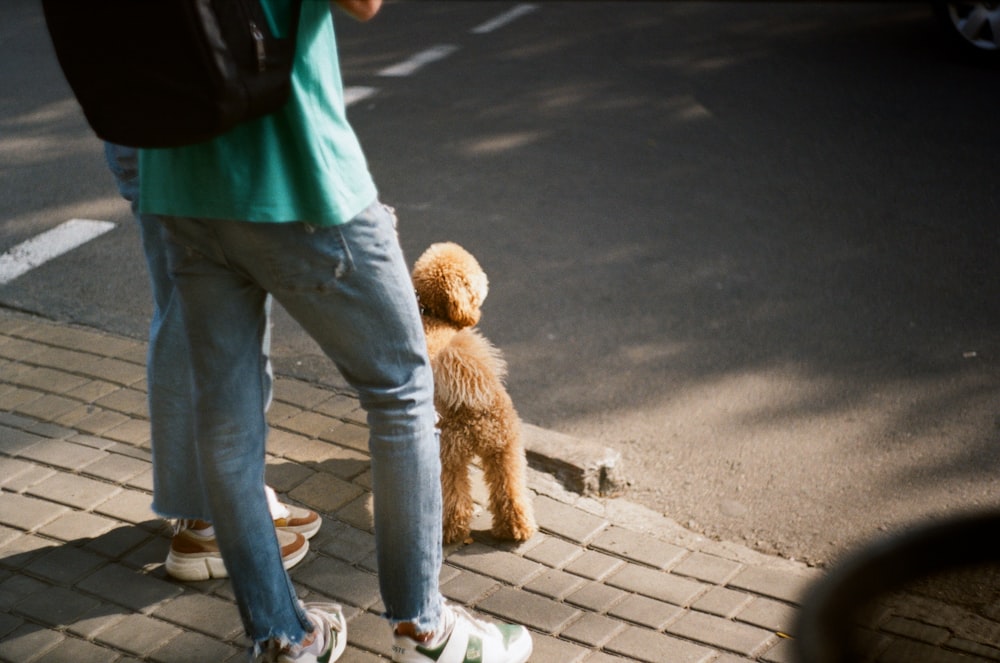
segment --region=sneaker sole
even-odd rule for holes
[[[277,528],[286,531],[301,534],[307,539],[311,538],[318,532],[322,525],[322,520],[320,518],[314,522],[306,525],[296,526],[282,526]]]
[[[165,569],[168,574],[175,579],[187,582],[194,582],[212,579],[228,578],[229,574],[220,556],[211,554],[179,556],[169,551],[165,565]],[[308,542],[292,555],[283,559],[283,566],[286,570],[301,562],[308,552],[309,548]]]

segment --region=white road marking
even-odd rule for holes
[[[360,86],[344,87],[344,98],[345,106],[349,106],[372,96],[378,92],[377,88]]]
[[[451,45],[437,45],[416,54],[404,61],[383,69],[378,72],[378,76],[391,77],[404,77],[412,74],[421,68],[428,64],[446,57],[457,50],[459,46]]]
[[[0,285],[6,284],[34,268],[79,246],[113,229],[116,225],[110,222],[80,219],[71,219],[50,230],[42,233],[13,247],[0,256]]]
[[[510,10],[472,29],[471,32],[475,34],[485,34],[494,31],[531,12],[539,8],[537,5],[529,3],[523,3],[516,6]]]

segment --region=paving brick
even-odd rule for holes
[[[360,561],[375,550],[375,536],[367,531],[360,531],[341,522],[324,522],[323,527],[310,543],[313,548],[352,564]]]
[[[46,421],[35,421],[25,428],[26,431],[49,439],[66,439],[76,434],[74,430]]]
[[[25,623],[0,641],[0,661],[7,661],[20,663],[34,660],[40,655],[56,647],[64,638],[62,634],[50,629],[41,629],[35,625]]]
[[[587,550],[565,566],[565,570],[592,580],[600,581],[627,565],[623,560],[602,553]]]
[[[31,367],[23,371],[12,382],[19,385],[50,393],[63,394],[80,387],[89,380],[86,378],[46,367]]]
[[[708,663],[717,657],[715,650],[637,626],[629,626],[605,645],[605,649],[611,652],[630,657],[634,660],[650,663],[661,663],[667,660],[671,663]]]
[[[283,429],[303,435],[309,438],[317,438],[323,433],[331,430],[343,424],[340,420],[319,413],[308,411],[304,411],[299,414],[281,421],[279,426]]]
[[[79,401],[52,394],[46,394],[38,398],[27,401],[16,406],[13,410],[19,413],[41,419],[55,419],[80,407]]]
[[[456,576],[441,584],[441,591],[444,596],[462,605],[471,605],[497,590],[501,585],[494,579],[471,571],[460,570]]]
[[[99,601],[82,595],[70,589],[62,587],[49,586],[34,593],[17,603],[14,609],[16,613],[50,627],[63,627],[73,623],[99,605]]]
[[[659,540],[653,537],[631,531],[621,527],[611,526],[603,531],[591,542],[590,547],[617,555],[627,559],[661,569],[667,568],[688,553],[684,549]]]
[[[456,566],[468,569],[519,587],[544,571],[545,567],[539,564],[502,550],[497,550],[478,543],[474,543],[459,549],[449,557],[449,562]]]
[[[337,395],[317,405],[313,408],[318,412],[332,417],[361,424],[366,424],[366,415],[359,402],[356,398],[340,395]]]
[[[86,374],[92,377],[125,386],[129,386],[144,380],[146,376],[146,370],[144,366],[112,358],[101,358],[88,364],[82,369]]]
[[[323,513],[333,513],[356,499],[364,493],[363,489],[353,484],[326,473],[316,473],[308,478],[289,493],[291,498]]]
[[[968,640],[964,638],[957,638],[953,637],[947,641],[946,646],[964,653],[985,658],[992,661],[1000,661],[1000,648]]]
[[[87,446],[61,440],[43,439],[38,443],[22,451],[20,457],[69,470],[75,470],[106,456],[106,452]]]
[[[22,460],[0,456],[0,487],[5,487],[12,482],[18,477],[33,470],[36,467],[32,463]],[[3,431],[0,431],[1,436]]]
[[[339,422],[341,423],[320,434],[320,438],[326,441],[330,442],[365,453],[369,453],[369,444],[370,432],[366,425],[347,422]]]
[[[670,569],[672,573],[691,577],[700,580],[716,584],[723,584],[737,573],[743,567],[738,562],[699,552],[694,552]]]
[[[93,538],[85,543],[84,547],[112,559],[116,559],[152,539],[159,540],[165,556],[168,543],[165,538],[154,535],[142,528],[129,525],[123,525],[117,521],[111,521],[116,525],[111,529],[100,534],[94,533]]]
[[[130,420],[129,418],[121,413],[113,412],[97,408],[92,406],[86,412],[84,416],[76,419],[72,422],[72,427],[85,433],[99,436],[110,430]]]
[[[0,641],[3,641],[7,635],[14,631],[24,623],[24,620],[14,615],[6,613],[0,613]]]
[[[0,551],[5,546],[13,542],[18,538],[22,536],[22,532],[18,530],[0,525]],[[2,578],[1,574],[0,578]]]
[[[94,553],[69,545],[61,545],[53,547],[27,564],[24,569],[33,574],[53,582],[69,585],[99,568],[107,562],[106,558],[100,556]]]
[[[61,503],[79,510],[89,510],[106,501],[123,490],[113,484],[69,473],[59,472],[25,490],[27,494],[54,502]]]
[[[105,396],[119,389],[120,386],[102,380],[88,379],[77,387],[66,392],[64,395],[88,404],[93,403]]]
[[[686,607],[696,598],[708,590],[709,586],[690,579],[632,564],[628,564],[610,576],[605,580],[606,584],[663,601]]]
[[[627,594],[621,590],[596,582],[588,582],[586,585],[566,596],[565,601],[570,604],[595,612],[605,612],[625,598]]]
[[[137,447],[150,447],[151,431],[149,421],[142,419],[129,418],[101,433],[103,437]]]
[[[392,641],[390,628],[385,620],[373,614],[366,612],[358,615],[348,621],[347,629],[348,633],[348,640],[351,645],[359,646],[373,651],[387,659],[391,657],[391,645]],[[355,660],[346,654],[343,658],[339,659],[338,663]]]
[[[337,600],[362,609],[367,609],[380,600],[380,596],[377,575],[365,572],[343,562],[322,556],[318,556],[312,561],[295,568],[292,574],[295,582],[327,594]]]
[[[570,663],[583,663],[590,651],[579,645],[542,634],[533,633],[533,651],[530,661],[547,662]],[[622,663],[620,658],[617,663]]]
[[[668,624],[675,620],[685,612],[683,608],[647,597],[635,595],[626,595],[622,601],[608,610],[609,614],[620,619],[656,630],[661,630]]]
[[[15,574],[7,576],[0,584],[0,609],[4,612],[11,612],[14,606],[26,598],[47,590],[51,586],[39,580],[20,574]]]
[[[268,434],[266,445],[267,452],[276,456],[283,457],[288,453],[293,451],[310,440],[308,437],[287,431],[272,427]]]
[[[66,638],[33,662],[31,663],[65,663],[70,661],[74,663],[115,663],[121,659],[118,652],[104,648],[87,641],[74,638]]]
[[[948,640],[950,633],[947,629],[896,616],[880,626],[883,631],[930,644],[939,645]]]
[[[799,603],[805,591],[818,576],[819,572],[799,574],[782,569],[750,566],[742,570],[727,584],[731,587],[782,600],[792,603]]]
[[[97,634],[94,639],[98,642],[112,646],[140,657],[146,656],[166,645],[170,640],[180,635],[183,631],[177,627],[144,615],[136,614],[131,614]]]
[[[945,663],[970,663],[969,657],[963,653],[944,650],[939,647],[925,643],[904,639],[897,639],[892,641],[889,647],[880,654],[879,663],[907,663],[922,662]]]
[[[579,619],[563,630],[560,636],[580,643],[590,648],[598,648],[627,626],[623,622],[601,615],[589,613],[582,615]]]
[[[336,512],[336,517],[350,525],[366,531],[372,531],[373,527],[372,494],[369,492],[361,495]]]
[[[736,652],[749,657],[759,650],[774,635],[770,632],[750,625],[735,622],[704,613],[689,611],[666,627],[667,632],[716,647]]]
[[[302,464],[281,458],[268,457],[266,467],[266,482],[280,494],[286,494],[314,474],[314,470]]]
[[[107,456],[91,463],[81,470],[85,474],[117,483],[124,483],[142,473],[150,471],[150,463],[145,461],[120,454],[108,454]]]
[[[157,519],[151,508],[152,497],[148,494],[136,491],[124,489],[103,503],[95,507],[95,511],[116,519],[135,524]]]
[[[0,524],[27,531],[40,527],[52,521],[68,511],[67,507],[50,501],[6,492],[1,492],[0,497]]]
[[[496,593],[492,594],[477,604],[477,609],[497,616],[503,620],[521,624],[546,633],[555,633],[560,631],[579,616],[579,611],[562,603],[552,601],[543,597],[506,587],[502,587]]]
[[[700,597],[692,604],[692,608],[704,612],[727,618],[732,618],[751,602],[758,598],[752,595],[722,587],[712,587],[708,592]]]
[[[85,639],[91,640],[98,633],[123,619],[127,615],[120,606],[107,603],[100,603],[67,625],[65,631]]]
[[[17,388],[10,390],[5,390],[0,401],[0,407],[10,413],[19,413],[14,415],[19,417],[25,414],[22,410],[27,405],[44,397],[44,393],[36,390],[24,388]]]
[[[235,647],[231,644],[211,638],[199,633],[184,632],[171,639],[162,647],[149,655],[149,660],[158,663],[220,663],[236,657],[242,662],[246,660],[247,655],[244,649]]]
[[[242,633],[243,628],[237,608],[233,603],[211,596],[189,592],[180,595],[164,603],[151,614],[156,617],[189,630],[198,631],[219,640],[231,639]]]
[[[104,600],[138,611],[172,598],[180,594],[184,590],[180,586],[125,567],[119,564],[111,564],[100,569],[77,584],[79,588]]]
[[[524,585],[525,590],[556,600],[561,600],[581,587],[586,582],[583,578],[555,569],[548,569]]]
[[[583,553],[578,546],[561,539],[542,534],[535,537],[540,540],[534,546],[524,552],[524,557],[551,567],[561,569]]]
[[[802,663],[794,649],[795,645],[793,640],[789,639],[779,639],[776,644],[759,656],[759,660],[765,663]],[[915,659],[907,663],[916,663],[918,659]]]
[[[540,495],[535,499],[534,504],[536,519],[540,528],[547,531],[577,543],[587,543],[596,537],[608,524],[605,519],[584,512],[545,496]]]
[[[148,412],[148,405],[147,396],[145,392],[125,387],[106,394],[98,399],[95,404],[103,408],[119,412],[134,417],[145,417]]]
[[[328,389],[314,386],[300,380],[277,377],[273,383],[274,400],[279,402],[290,403],[304,409],[312,409],[322,403],[331,399],[331,393]]]
[[[758,597],[736,615],[736,620],[754,625],[771,631],[789,634],[793,630],[796,617],[796,610],[787,604],[769,599]]]
[[[0,345],[0,356],[17,361],[28,361],[32,360],[45,349],[44,346],[28,341],[20,339],[8,339],[4,344]]]

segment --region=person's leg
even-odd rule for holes
[[[263,414],[267,388],[261,344],[266,328],[265,291],[244,274],[233,270],[215,232],[217,221],[203,222],[187,219],[168,219],[168,251],[171,273],[182,309],[192,367],[197,455],[211,520],[248,636],[257,645],[273,641],[283,644],[299,643],[312,628],[285,571],[264,488],[266,422]]]
[[[222,243],[234,252],[226,255],[273,295],[322,348],[357,392],[369,418],[376,538],[380,585],[387,615],[392,622],[413,621],[422,629],[433,629],[439,621],[442,600],[437,586],[441,562],[441,526],[440,463],[433,405],[433,380],[426,354],[425,339],[409,273],[396,238],[393,215],[377,203],[349,223],[331,228],[315,228],[302,224],[221,224]],[[246,253],[236,256],[239,247],[246,247]]]
[[[191,372],[181,313],[167,265],[162,224],[157,216],[138,213],[139,183],[137,153],[134,148],[105,143],[106,160],[123,198],[129,201],[138,224],[151,288],[153,308],[147,355],[147,392],[151,426],[154,481],[154,511],[168,518],[191,519],[208,519],[208,510],[201,489],[200,469],[195,459],[193,412],[191,396]]]

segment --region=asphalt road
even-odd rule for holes
[[[699,532],[810,562],[825,562],[853,543],[916,518],[998,503],[998,331],[1000,190],[993,176],[1000,139],[998,72],[970,66],[944,47],[923,3],[542,3],[493,31],[472,30],[520,5],[513,2],[393,2],[369,25],[338,19],[346,84],[373,92],[349,110],[385,201],[399,210],[401,241],[412,259],[433,241],[456,240],[477,255],[492,280],[481,329],[507,354],[510,391],[524,420],[620,449],[634,499]],[[0,305],[142,337],[150,308],[136,232],[53,60],[35,0],[4,0],[0,19],[0,251],[72,217],[112,220],[118,228],[0,288]],[[278,311],[274,356],[278,371],[339,384],[317,349]],[[442,56],[403,76],[387,76],[384,70],[434,48]]]

